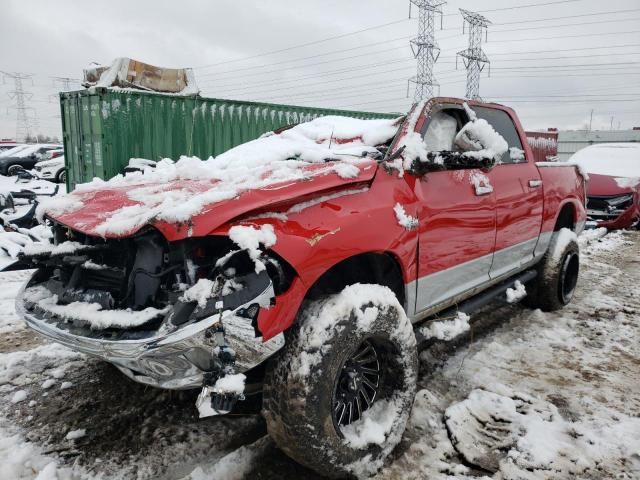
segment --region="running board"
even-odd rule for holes
[[[418,349],[423,348],[432,342],[432,339],[427,339],[419,331],[421,327],[433,321],[436,321],[441,318],[448,318],[455,317],[460,312],[470,315],[474,312],[496,300],[501,296],[505,294],[507,289],[514,288],[516,281],[525,284],[534,279],[537,275],[537,270],[531,269],[514,276],[458,304],[448,308],[432,316],[428,317],[423,321],[418,323],[414,327]]]

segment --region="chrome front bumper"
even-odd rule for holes
[[[234,310],[228,310],[182,326],[175,327],[169,332],[162,332],[162,326],[154,336],[132,340],[109,340],[76,335],[58,326],[59,320],[38,317],[26,309],[24,303],[24,292],[31,282],[27,282],[16,298],[16,310],[25,320],[28,326],[40,334],[72,349],[104,360],[113,364],[130,378],[140,383],[167,389],[188,389],[202,387],[204,373],[214,369],[218,360],[213,352],[222,342],[235,352],[235,373],[242,373],[260,364],[284,345],[284,336],[281,334],[265,342],[255,336],[255,331],[249,319],[235,315],[239,311],[257,303],[262,307],[269,307],[274,296],[272,284],[252,299]],[[224,334],[213,333],[219,326],[223,326]]]

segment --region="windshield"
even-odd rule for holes
[[[589,173],[619,177],[640,177],[640,145],[628,144],[601,144],[587,147],[575,153],[569,160],[569,162],[578,164]]]

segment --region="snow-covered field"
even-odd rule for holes
[[[377,478],[454,479],[482,478],[503,479],[640,479],[640,233],[618,231],[600,239],[597,231],[581,237],[583,266],[575,301],[561,312],[548,314],[509,304],[494,305],[471,317],[468,330],[453,340],[436,342],[422,353],[419,389],[407,431],[389,463]],[[198,419],[194,403],[197,392],[168,392],[137,385],[108,365],[41,340],[23,327],[14,313],[13,298],[28,272],[0,273],[0,479],[152,479],[319,478],[291,461],[267,438],[262,420],[256,414]]]

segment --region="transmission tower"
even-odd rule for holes
[[[29,110],[33,111],[33,107],[27,107],[25,101],[31,99],[34,95],[30,92],[25,92],[23,86],[23,81],[31,79],[33,75],[15,72],[13,73],[2,72],[4,76],[13,79],[14,83],[14,90],[8,93],[10,98],[15,100],[16,118],[16,139],[24,141],[31,134],[32,124],[27,113]]]
[[[54,83],[54,86],[60,85],[64,91],[68,91],[72,90],[72,85],[79,85],[80,81],[79,79],[66,77],[51,77]]]
[[[447,1],[437,0],[410,0],[410,8],[412,3],[417,6],[419,10],[418,25],[418,36],[410,40],[410,45],[415,58],[417,59],[417,75],[409,79],[409,83],[415,83],[415,88],[414,101],[417,102],[423,99],[432,97],[434,92],[434,87],[439,86],[433,73],[433,68],[440,54],[440,49],[435,39],[434,30],[435,17],[439,12],[442,22],[442,11],[441,7]]]
[[[480,75],[486,65],[490,65],[490,61],[482,49],[482,37],[484,32],[486,42],[487,28],[491,23],[487,18],[477,13],[471,12],[463,9],[459,9],[464,19],[463,28],[463,34],[466,26],[468,29],[468,48],[457,53],[456,60],[458,56],[462,57],[467,73],[466,99],[480,99],[479,91]]]

